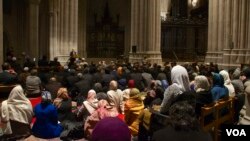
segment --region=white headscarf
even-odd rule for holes
[[[19,85],[15,87],[14,87],[10,93],[8,99],[2,102],[1,111],[1,120],[7,123],[3,130],[4,132],[4,134],[12,134],[12,132],[10,124],[10,120],[12,120],[23,123],[28,124],[30,124],[33,116],[33,110],[31,102],[29,100],[24,94],[23,88]]]
[[[225,70],[222,70],[218,73],[221,74],[223,76],[224,80],[224,84],[226,85],[231,83],[231,81],[229,77],[229,73]]]
[[[229,96],[235,96],[235,91],[234,87],[231,82],[229,75],[229,74],[226,70],[222,70],[218,73],[221,74],[223,76],[224,80],[224,86],[228,88],[229,92]]]
[[[175,66],[174,66],[171,71],[171,79],[172,83],[173,83],[177,84],[179,88],[183,91],[188,91],[190,90],[189,83],[190,85],[189,78],[189,77],[186,69],[183,67],[179,65]]]

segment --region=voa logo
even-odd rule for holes
[[[244,129],[226,129],[227,135],[229,136],[233,135],[231,136],[246,136],[246,133]]]

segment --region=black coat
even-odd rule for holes
[[[71,102],[72,103],[71,99],[67,99],[69,100],[62,100],[61,105],[57,110],[58,114],[58,120],[61,122],[68,121],[66,120],[71,121],[75,121],[75,118],[72,112],[72,106]]]
[[[213,103],[213,100],[212,95],[210,90],[208,91],[203,91],[195,93],[196,99],[196,107],[195,111],[198,116],[200,115],[201,111],[201,106],[202,108],[205,104],[209,104]]]
[[[17,83],[17,75],[12,74],[8,73],[10,72],[4,71],[1,73],[0,74],[0,84],[12,84]]]

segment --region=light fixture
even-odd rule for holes
[[[161,12],[161,19],[162,21],[166,21],[167,17],[167,13],[165,12]]]
[[[191,0],[191,3],[193,7],[196,7],[198,2],[198,0]]]

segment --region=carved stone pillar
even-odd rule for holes
[[[246,36],[246,42],[247,40],[246,47],[248,49],[250,49],[250,24],[247,24],[246,27],[246,33],[247,31]],[[248,8],[246,15],[247,18],[246,23],[250,23],[250,1],[247,1],[247,5],[246,3],[247,7],[247,10]],[[246,62],[249,62],[250,60],[249,56],[246,60]]]
[[[33,58],[37,58],[39,55],[39,6],[40,0],[29,0],[29,47],[28,54]]]
[[[69,54],[72,49],[77,50],[78,31],[77,27],[78,23],[78,0],[51,0],[49,1],[50,9],[50,56],[51,60],[54,57],[58,57],[59,61],[63,63],[66,63],[69,58]]]
[[[86,44],[86,23],[87,23],[86,21],[87,17],[86,19],[87,7],[87,0],[78,0],[79,2],[79,11],[78,16],[79,14],[78,18],[79,16],[78,23],[78,52],[81,57],[85,57],[85,58],[87,57]]]
[[[240,63],[249,63],[250,59],[250,47],[248,46],[249,42],[249,38],[248,36],[250,32],[249,27],[249,12],[250,4],[248,0],[225,0],[227,1],[209,0],[209,17],[208,51],[206,57],[206,62],[213,62],[217,63],[222,68],[240,67]]]
[[[129,61],[134,62],[138,61],[140,62],[145,58],[151,62],[151,63],[155,63],[162,64],[162,61],[160,49],[160,41],[161,29],[160,8],[160,0],[134,0],[132,1],[131,2],[131,51],[129,57]],[[132,46],[136,46],[136,52],[132,52]]]
[[[223,57],[224,65],[228,67],[236,67],[234,66],[240,67],[241,62],[242,63],[249,63],[250,59],[249,60],[250,54],[250,49],[248,45],[247,47],[247,43],[249,42],[247,35],[249,35],[249,12],[250,4],[248,0],[242,0],[238,1],[236,0],[232,0],[228,2],[230,14],[230,26],[226,27],[230,27],[229,42],[227,47],[225,47]]]
[[[222,59],[222,52],[221,52],[223,47],[219,47],[222,49],[218,49],[218,15],[219,9],[218,5],[218,1],[216,0],[210,0],[209,3],[209,12],[208,29],[208,49],[205,61],[207,62],[211,62],[218,63],[218,61]],[[221,12],[220,14],[222,14]]]
[[[59,11],[58,6],[59,8],[58,3],[59,5],[58,0],[50,0],[49,3],[49,18],[50,24],[49,22],[50,27],[49,36],[50,36],[49,40],[50,60],[51,60],[59,54],[55,53],[57,52],[58,46],[58,32],[59,34],[58,29],[58,9]]]
[[[0,64],[3,64],[3,55],[4,57],[3,48],[3,12],[0,12],[0,54],[2,54],[0,57]],[[0,0],[0,11],[3,11],[2,7],[3,5],[2,4],[2,0]]]

